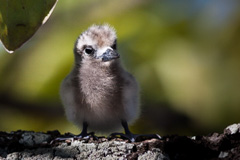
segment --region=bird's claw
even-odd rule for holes
[[[126,134],[120,133],[113,133],[109,135],[108,138],[108,139],[117,138],[121,138],[130,140],[132,142],[136,140],[133,138],[133,137]]]
[[[109,135],[108,138],[109,139],[116,137],[119,137],[120,135],[120,138],[127,139],[132,142],[142,141],[143,140],[155,138],[156,139],[162,139],[160,138],[162,137],[157,134],[136,134],[128,133],[130,134],[117,133],[113,133]]]
[[[91,137],[95,140],[98,140],[98,138],[95,134],[94,132],[89,132],[91,133],[82,134],[82,133],[78,135],[76,135],[75,134],[74,139],[90,139]]]
[[[51,143],[58,141],[68,141],[66,140],[73,142],[75,140],[87,140],[91,138],[95,139],[93,140],[98,140],[98,137],[94,135],[96,134],[93,132],[89,132],[91,133],[82,134],[82,133],[78,135],[72,135],[68,137],[59,137],[54,139]]]

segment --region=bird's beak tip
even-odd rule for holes
[[[111,60],[120,58],[119,52],[118,54],[116,51],[112,50],[108,50],[103,54],[102,59],[103,62],[110,61]]]

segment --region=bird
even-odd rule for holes
[[[128,125],[136,120],[140,114],[140,109],[139,86],[134,76],[125,70],[121,62],[120,54],[117,49],[117,39],[116,30],[108,24],[97,25],[92,25],[85,31],[80,34],[75,43],[74,50],[74,59],[75,59],[73,67],[71,71],[61,83],[60,91],[60,95],[67,119],[80,128],[82,127],[82,131],[77,137],[81,138],[89,136],[88,130],[98,131],[104,133],[118,130],[122,127],[124,128],[125,134],[121,133],[112,133],[111,136],[119,135],[128,139],[131,141],[135,141],[137,136],[130,131]]]

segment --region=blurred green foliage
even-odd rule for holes
[[[0,37],[1,41],[5,47],[8,52],[11,53],[18,48],[31,37],[43,23],[45,23],[51,14],[50,10],[51,11],[53,10],[56,3],[56,0],[37,0],[33,1],[25,0],[20,1],[16,0],[7,1],[3,0],[0,0]]]
[[[142,116],[132,127],[133,131],[146,133],[157,132],[161,135],[166,134],[197,134],[215,131],[221,131],[226,125],[240,121],[240,31],[240,2],[232,0],[227,1],[221,0],[217,1],[197,0],[192,1],[186,0],[180,2],[176,0],[163,1],[157,0],[135,0],[131,1],[125,0],[118,1],[104,0],[100,1],[90,0],[75,1],[69,0],[59,2],[48,22],[44,25],[30,41],[13,55],[9,55],[0,47],[0,130],[8,131],[22,129],[41,131],[58,129],[62,132],[69,132],[78,133],[79,129],[68,123],[64,115],[59,97],[59,87],[62,80],[71,69],[73,62],[73,46],[78,35],[93,23],[109,23],[116,28],[118,36],[118,48],[126,68],[136,76],[141,87]]]

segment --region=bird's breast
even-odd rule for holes
[[[102,110],[105,109],[103,108],[108,109],[112,108],[121,103],[121,86],[116,75],[112,75],[104,72],[99,71],[97,72],[91,71],[87,73],[83,72],[80,75],[80,89],[83,95],[84,99],[84,100],[88,106],[94,109],[98,108],[99,106]]]

